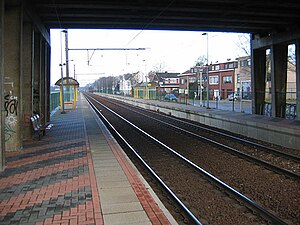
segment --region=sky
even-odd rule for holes
[[[88,83],[92,83],[100,77],[112,76],[116,76],[139,71],[146,73],[162,65],[164,71],[181,73],[191,68],[195,63],[199,56],[207,56],[207,46],[209,63],[222,62],[228,59],[234,59],[245,54],[237,44],[241,34],[235,33],[230,33],[208,32],[208,37],[200,31],[171,31],[137,30],[101,30],[95,29],[91,30],[81,29],[68,29],[68,49],[81,48],[146,48],[146,50],[115,51],[107,50],[88,51],[84,50],[69,50],[69,76],[74,78],[74,64],[75,70],[76,78],[82,88]],[[61,69],[59,65],[66,62],[65,53],[65,35],[61,29],[51,29],[51,85],[61,78]],[[66,76],[66,71],[64,67],[62,76]]]

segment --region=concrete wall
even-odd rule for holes
[[[6,151],[18,151],[21,147],[20,122],[20,78],[22,75],[22,71],[21,44],[23,16],[22,15],[21,7],[11,7],[5,10],[5,14],[4,51],[4,94],[5,116],[5,147]]]
[[[2,96],[4,96],[4,0],[0,0],[0,171],[3,170],[4,166],[4,157],[5,143],[5,139],[4,126],[5,122],[4,117],[5,119],[4,106],[4,100]]]
[[[49,96],[50,64],[50,39],[49,32],[43,26],[36,15],[26,1],[20,1],[13,3],[8,1],[0,0],[0,69],[1,115],[0,120],[1,136],[0,147],[1,145],[0,164],[0,169],[4,166],[5,158],[4,160],[5,152],[12,151],[21,151],[23,146],[23,141],[32,139],[33,130],[31,126],[30,117],[34,112],[39,114],[42,118],[46,118],[51,113],[47,111],[48,109]],[[33,95],[36,90],[36,96]]]

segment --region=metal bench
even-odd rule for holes
[[[38,138],[38,140],[40,140],[40,136],[45,136],[46,129],[47,130],[48,130],[52,128],[53,124],[47,124],[43,125],[41,122],[40,117],[37,113],[36,115],[31,116],[31,123],[35,134],[37,134]]]

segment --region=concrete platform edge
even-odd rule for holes
[[[125,165],[127,163],[132,168],[134,172],[137,176],[140,181],[149,193],[150,195],[153,199],[155,203],[159,208],[167,219],[169,223],[173,225],[177,225],[178,224],[173,217],[165,207],[147,182],[139,172],[137,169],[127,156],[123,150],[116,141],[103,123],[98,117],[94,111],[94,110],[90,108],[90,110],[101,131],[105,137],[110,146],[113,145],[112,149],[113,147],[117,152],[118,150],[118,154],[122,154],[126,161]],[[100,197],[100,202],[101,200],[101,195]],[[115,156],[118,157],[118,155]],[[97,173],[96,176],[97,178]]]

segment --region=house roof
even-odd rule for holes
[[[163,79],[170,78],[178,78],[178,75],[181,73],[157,73],[157,77],[158,76],[161,78],[165,78]]]
[[[195,76],[196,74],[197,73],[192,73],[190,69],[188,70],[187,70],[184,72],[178,75],[179,77],[186,76]]]

